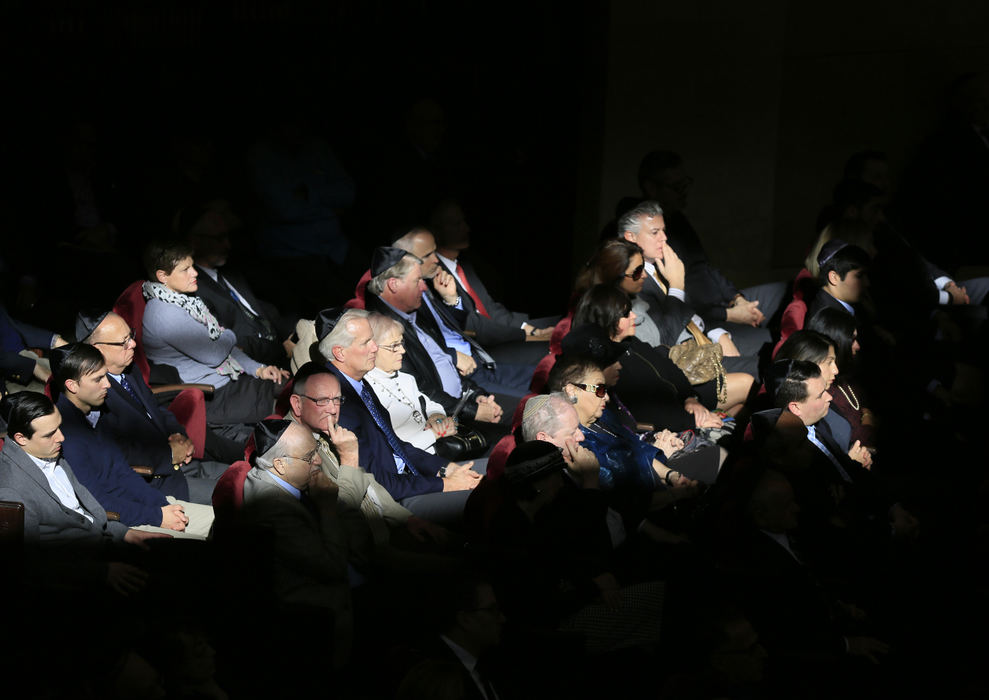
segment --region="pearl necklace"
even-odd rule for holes
[[[377,388],[381,388],[394,399],[407,406],[412,410],[412,418],[416,424],[421,426],[425,424],[425,420],[421,412],[415,406],[396,382],[395,385],[401,395],[400,396],[393,392],[389,386],[368,375],[366,378]],[[392,378],[398,375],[396,374]]]
[[[860,405],[854,392],[850,385],[848,387],[848,392],[839,384],[836,385],[855,412],[860,410]]]

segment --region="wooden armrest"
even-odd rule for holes
[[[476,332],[472,330],[466,330],[466,329],[462,331],[463,335],[474,338],[475,336],[476,338]]]
[[[655,430],[654,424],[644,423],[636,423],[636,430],[639,432],[649,432]]]
[[[146,466],[138,465],[132,465],[131,469],[141,476],[152,476],[154,472],[152,468]]]
[[[167,385],[157,385],[150,387],[153,394],[158,394],[170,392],[178,392],[187,389],[198,389],[204,392],[204,394],[212,395],[215,389],[212,385],[206,384],[169,384]]]
[[[106,511],[106,516],[108,521],[119,521],[120,519],[119,513],[112,511]]]

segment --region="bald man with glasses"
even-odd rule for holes
[[[104,404],[93,418],[97,432],[102,438],[114,443],[123,452],[128,464],[146,466],[152,469],[151,485],[174,498],[209,506],[216,481],[228,465],[221,462],[197,460],[193,458],[194,447],[183,427],[168,409],[159,405],[139,370],[133,364],[136,345],[134,332],[122,317],[112,312],[83,311],[76,319],[76,338],[99,350],[103,356],[110,384]]]
[[[321,471],[339,488],[338,507],[347,533],[351,560],[363,562],[373,555],[374,550],[390,542],[393,529],[404,528],[417,539],[446,537],[444,531],[427,520],[417,517],[396,501],[371,473],[361,468],[358,441],[355,434],[338,424],[340,407],[344,402],[339,380],[326,366],[311,362],[299,368],[294,380],[288,418],[311,431],[316,441]]]

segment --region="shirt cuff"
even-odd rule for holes
[[[721,328],[715,328],[705,334],[712,342],[717,343],[722,336],[727,335],[731,336],[725,329]]]
[[[942,290],[938,292],[939,298],[939,305],[950,305],[951,299],[950,294],[947,292]]]
[[[952,278],[945,276],[940,276],[935,279],[934,282],[938,290],[943,291],[949,283],[953,282]]]
[[[668,290],[667,295],[677,298],[681,301],[685,302],[685,294],[684,290],[674,287],[670,287]]]

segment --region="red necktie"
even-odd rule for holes
[[[484,316],[490,318],[490,314],[487,311],[484,305],[470,285],[462,267],[458,261],[456,264],[456,273],[461,282],[462,285],[475,304],[477,311]]]

